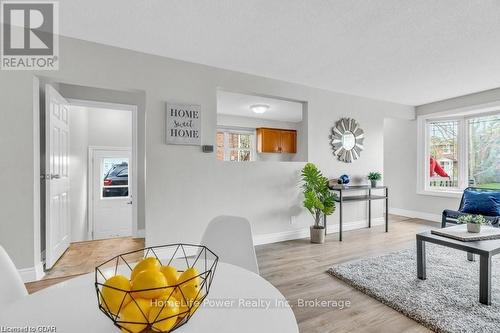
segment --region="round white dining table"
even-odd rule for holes
[[[294,314],[283,295],[273,286],[257,274],[233,265],[219,262],[210,291],[203,305],[186,324],[175,331],[177,333],[225,333],[264,332],[298,333],[298,328]],[[108,333],[121,331],[98,309],[96,293],[94,285],[95,279],[94,273],[90,273],[57,284],[25,297],[10,305],[0,313],[0,329],[23,327],[30,329],[26,332],[63,332]]]

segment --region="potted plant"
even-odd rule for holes
[[[479,233],[481,229],[481,225],[486,224],[487,224],[487,220],[481,215],[475,215],[469,214],[467,215],[463,215],[458,218],[458,222],[461,223],[466,223],[467,225],[467,231],[471,233]]]
[[[314,225],[310,227],[310,237],[312,243],[324,243],[325,234],[324,217],[332,214],[335,210],[335,195],[331,193],[328,187],[328,179],[322,175],[322,174],[315,165],[311,163],[307,163],[303,169],[301,175],[304,198],[303,204],[313,216],[314,220]]]
[[[375,187],[377,186],[377,182],[381,180],[382,178],[382,174],[379,172],[370,172],[367,177],[370,181],[371,183],[371,187]]]

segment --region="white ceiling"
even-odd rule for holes
[[[256,118],[270,120],[290,122],[298,122],[302,121],[303,104],[298,102],[294,102],[272,98],[263,97],[223,91],[219,91],[217,95],[217,113],[220,114]],[[269,110],[262,114],[257,114],[250,110],[250,106],[256,104],[266,104],[270,106]]]
[[[500,86],[500,1],[495,0],[271,0],[80,0],[61,0],[60,5],[60,34],[125,48],[284,80],[341,92],[411,105],[417,105]]]

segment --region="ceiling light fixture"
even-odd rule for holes
[[[262,114],[269,110],[270,106],[266,104],[255,104],[250,106],[250,110],[258,114]]]

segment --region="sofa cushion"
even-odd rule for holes
[[[466,190],[464,193],[464,201],[462,209],[460,210],[462,213],[477,214],[489,216],[500,216],[500,192],[486,191],[483,192],[479,191]]]

